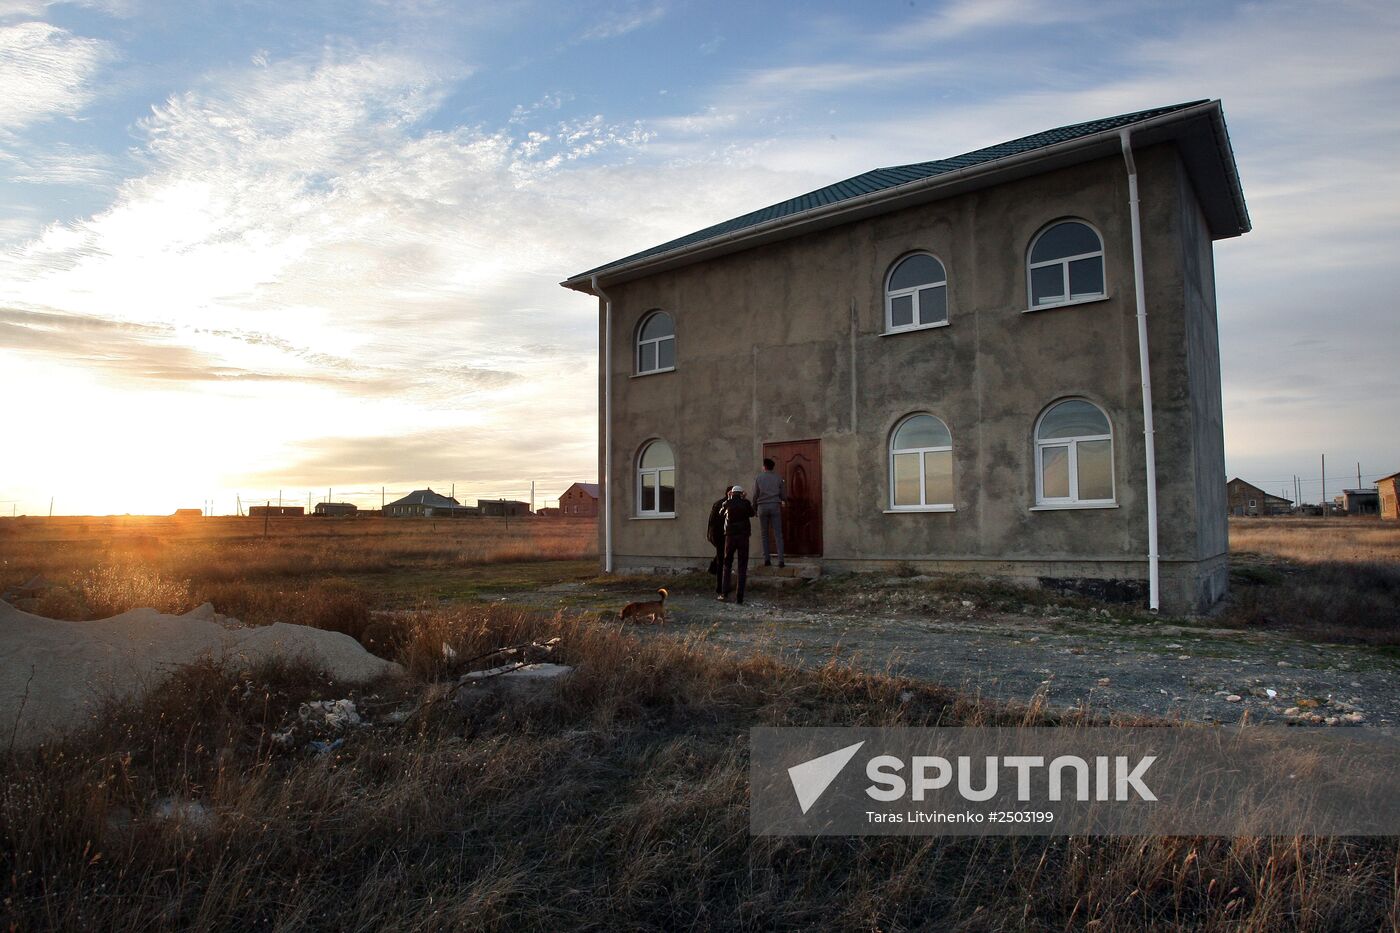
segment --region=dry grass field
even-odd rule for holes
[[[379,609],[396,609],[402,635],[392,649],[409,674],[350,692],[302,666],[275,665],[253,670],[190,667],[138,703],[113,706],[85,733],[0,758],[0,924],[11,930],[314,930],[809,929],[1333,931],[1400,930],[1400,842],[1392,838],[767,838],[748,835],[747,733],[757,725],[1075,725],[1077,714],[991,705],[947,689],[835,666],[806,670],[677,638],[641,638],[616,624],[476,602],[479,593],[594,575],[592,523],[274,522],[266,539],[258,521],[73,520],[0,526],[0,587],[40,572],[68,588],[52,605],[86,618],[152,601],[177,610],[211,598],[222,612],[347,628]],[[475,657],[497,647],[557,636],[574,675],[536,694],[482,692],[463,704],[430,701]],[[320,755],[271,741],[306,700],[348,697],[376,721]],[[1244,563],[1261,573],[1312,572],[1291,525],[1254,540]],[[199,804],[179,819],[153,815],[170,800]]]
[[[39,575],[60,587],[35,610],[45,616],[77,620],[102,618],[134,607],[149,606],[168,612],[183,612],[209,600],[222,612],[252,623],[285,621],[341,630],[356,635],[369,610],[415,608],[473,597],[482,585],[498,590],[596,573],[597,534],[594,522],[562,519],[485,519],[429,520],[284,518],[270,520],[230,517],[186,520],[146,517],[78,518],[0,520],[0,591]]]
[[[1317,640],[1366,643],[1390,647],[1400,646],[1400,524],[1371,518],[1286,518],[1231,519],[1230,536],[1232,566],[1231,601],[1221,619],[1230,624],[1288,630]]]

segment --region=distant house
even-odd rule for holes
[[[560,508],[556,507],[542,507],[536,510],[535,515],[539,517],[561,517],[563,514]]]
[[[249,517],[302,517],[306,514],[303,506],[275,506],[265,505],[263,506],[250,506],[249,511]]]
[[[478,508],[462,505],[454,498],[437,493],[429,489],[417,490],[402,498],[385,506],[383,513],[385,517],[404,518],[417,517],[440,518],[452,518],[467,517],[481,514]]]
[[[1227,492],[1228,514],[1234,516],[1255,516],[1289,514],[1292,510],[1292,500],[1270,494],[1262,489],[1235,477],[1227,482]]]
[[[527,517],[531,515],[529,503],[515,500],[495,499],[497,500],[478,500],[477,508],[480,515],[490,517]]]
[[[1337,497],[1337,508],[1349,516],[1373,516],[1379,514],[1379,489],[1344,489],[1341,495]]]
[[[184,519],[203,518],[203,513],[201,509],[187,508],[182,509],[178,509],[174,512],[172,517],[179,519]]]
[[[1377,485],[1379,504],[1379,515],[1382,520],[1400,520],[1400,472],[1379,479]]]
[[[559,497],[559,513],[566,516],[579,517],[597,517],[599,509],[601,486],[596,483],[581,483],[577,482],[572,485]]]
[[[354,517],[359,510],[354,504],[341,502],[324,502],[315,504],[314,515],[318,516],[339,517]]]

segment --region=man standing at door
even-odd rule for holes
[[[755,514],[752,505],[745,497],[742,487],[736,485],[731,488],[728,498],[721,509],[725,535],[725,554],[722,585],[718,600],[725,601],[731,586],[733,566],[737,557],[738,570],[736,603],[742,604],[744,599],[751,532],[751,520]]]
[[[784,552],[782,507],[786,500],[785,480],[775,472],[775,461],[766,457],[763,461],[763,472],[756,477],[754,503],[760,522],[760,530],[763,544],[764,566],[771,566],[771,557],[769,535],[771,529],[775,539],[779,567],[784,567]]]

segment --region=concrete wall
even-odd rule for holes
[[[612,487],[616,566],[689,566],[709,559],[704,530],[708,506],[729,483],[752,484],[764,442],[819,438],[822,448],[825,563],[838,568],[906,561],[935,570],[964,569],[1035,579],[1145,579],[1147,547],[1141,402],[1126,175],[1121,159],[1106,159],[888,214],[614,286]],[[1225,538],[1219,367],[1210,238],[1173,147],[1161,146],[1138,153],[1156,424],[1164,609],[1194,610],[1223,594]],[[1114,432],[1115,509],[1036,510],[1033,432],[1037,416],[1053,402],[1073,395],[1089,398],[1108,413]],[[1027,312],[1025,253],[1038,230],[1068,216],[1091,223],[1104,238],[1107,300]],[[953,432],[956,512],[889,514],[888,440],[895,423],[915,410],[937,414]],[[933,252],[948,271],[949,326],[884,335],[883,284],[891,264],[913,249]],[[635,462],[644,443],[657,436],[670,442],[677,456],[677,513],[674,519],[635,518]],[[657,307],[675,316],[676,371],[634,377],[632,345],[640,318]]]

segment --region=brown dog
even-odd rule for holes
[[[665,602],[668,596],[668,592],[664,587],[657,590],[660,596],[660,600],[643,602],[632,602],[626,605],[622,610],[619,618],[624,621],[633,617],[647,617],[652,622],[665,622]]]

